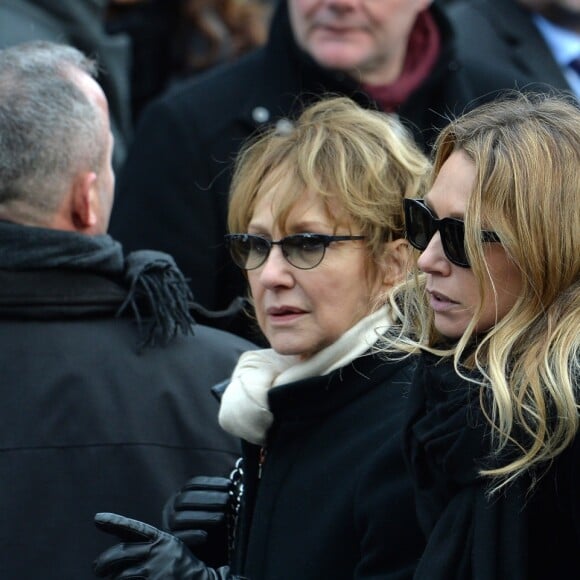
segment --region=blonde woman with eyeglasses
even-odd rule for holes
[[[222,398],[219,419],[225,430],[242,438],[244,490],[232,566],[211,571],[213,576],[190,554],[179,575],[161,575],[176,562],[185,562],[185,546],[166,534],[150,531],[151,544],[141,549],[142,563],[128,562],[126,549],[102,555],[98,565],[101,576],[121,569],[135,574],[145,568],[162,572],[149,578],[229,578],[236,574],[252,580],[295,580],[410,579],[424,543],[415,516],[411,484],[403,461],[401,433],[403,412],[412,369],[410,361],[387,361],[379,351],[382,336],[393,323],[393,312],[386,304],[391,289],[406,277],[409,247],[404,238],[402,199],[423,194],[430,165],[398,120],[378,112],[365,111],[346,98],[322,101],[305,111],[293,126],[271,130],[245,149],[238,161],[231,193],[227,242],[234,262],[246,272],[257,322],[271,347],[241,357]],[[124,538],[132,523],[113,515],[103,515],[98,521]]]

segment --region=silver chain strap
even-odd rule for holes
[[[233,561],[236,543],[237,526],[244,490],[243,477],[244,473],[243,468],[243,459],[241,456],[237,461],[229,477],[231,482],[229,493],[230,498],[227,518],[228,544],[228,558],[231,563]]]

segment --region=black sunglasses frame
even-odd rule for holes
[[[420,199],[403,199],[404,207],[406,231],[406,238],[411,245],[420,251],[424,251],[437,231],[440,233],[442,247],[446,257],[451,263],[464,268],[470,268],[464,242],[465,236],[465,224],[463,220],[448,217],[439,219],[435,217],[424,201]],[[500,239],[496,232],[482,229],[481,235],[482,242],[489,243],[499,243]],[[424,224],[427,217],[428,231],[417,232],[418,220],[413,218],[413,211],[421,211],[424,217],[420,222]],[[420,234],[425,237],[426,243],[422,244],[417,241]],[[452,236],[450,232],[456,232]]]
[[[309,270],[318,266],[323,260],[328,246],[334,242],[338,242],[365,239],[365,236],[337,235],[329,235],[310,233],[302,233],[289,235],[275,241],[259,235],[249,234],[236,233],[224,235],[224,237],[232,258],[235,264],[242,269],[248,271],[260,268],[267,260],[274,245],[279,245],[282,251],[282,255],[291,266],[301,270]],[[302,242],[306,241],[321,244],[322,246],[320,257],[316,263],[306,267],[295,264],[290,260],[288,247],[292,248],[292,243],[297,241]],[[256,265],[249,268],[242,262],[238,260],[234,248],[235,241],[241,241],[245,242],[256,241],[264,245],[268,249],[263,255],[263,260]]]

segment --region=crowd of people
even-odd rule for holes
[[[0,355],[4,371],[0,467],[2,579],[292,580],[349,579],[482,580],[572,578],[580,539],[580,202],[580,4],[575,0],[86,0],[71,2],[5,0],[0,7]]]

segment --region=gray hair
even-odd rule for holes
[[[74,175],[80,170],[97,171],[106,153],[105,129],[103,116],[80,88],[75,80],[75,74],[85,73],[95,79],[97,71],[96,63],[74,47],[36,40],[0,50],[0,208],[25,207],[35,215],[45,214],[56,210]]]

